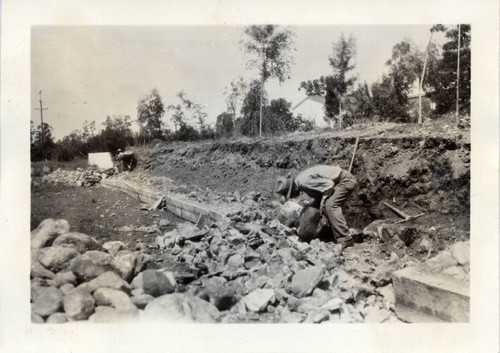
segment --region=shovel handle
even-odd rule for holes
[[[405,220],[409,218],[410,218],[410,216],[402,211],[391,205],[386,202],[384,202],[384,205],[390,209],[394,212],[399,216],[405,219]]]

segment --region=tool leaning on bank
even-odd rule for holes
[[[352,192],[357,183],[355,177],[349,172],[337,166],[323,165],[318,165],[309,168],[303,171],[294,178],[290,176],[277,178],[274,192],[286,197],[286,199],[298,197],[300,192],[304,192],[314,200],[312,204],[320,205],[320,218],[325,215],[327,220],[330,225],[334,241],[341,246],[341,251],[354,243],[352,236],[342,211],[342,206]],[[322,221],[320,220],[319,230]]]

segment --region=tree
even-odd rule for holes
[[[104,141],[105,147],[104,145],[105,150],[110,152],[114,154],[119,149],[123,149],[127,146],[133,144],[134,137],[131,128],[131,119],[129,115],[124,116],[118,115],[108,116],[103,124],[104,128],[105,129],[101,132],[101,136]]]
[[[266,93],[261,91],[261,83],[257,80],[255,80],[250,83],[249,89],[243,101],[242,109],[241,110],[242,116],[240,124],[241,134],[248,136],[255,136],[259,134],[260,116],[260,103],[265,106],[267,103]],[[264,121],[264,128],[266,125],[268,121]]]
[[[143,132],[151,138],[156,138],[161,137],[162,131],[162,118],[165,112],[164,106],[158,91],[152,88],[151,93],[139,99],[137,111],[138,113],[138,123],[140,124],[142,132]]]
[[[51,159],[56,145],[54,141],[52,136],[52,132],[53,128],[47,123],[43,123],[43,129],[41,124],[36,130],[33,123],[31,121],[30,130],[30,135],[31,139],[30,144],[30,152],[32,161],[41,161],[47,159]],[[43,132],[43,138],[41,137]]]
[[[422,124],[423,120],[422,115],[422,106],[421,95],[423,88],[423,84],[425,76],[429,55],[431,48],[433,33],[435,32],[442,31],[446,30],[444,26],[440,24],[436,24],[438,25],[433,25],[430,30],[430,36],[429,41],[426,52],[425,53],[424,65],[422,71],[421,77],[419,81],[418,96],[419,102],[418,117],[419,115],[418,122],[420,124]]]
[[[394,81],[389,76],[384,74],[380,80],[373,83],[371,87],[374,112],[383,120],[399,122],[403,122],[408,120],[407,99],[400,94],[394,85]]]
[[[446,33],[447,42],[442,47],[443,53],[437,69],[437,75],[429,75],[428,79],[433,89],[432,97],[436,104],[436,111],[439,115],[445,113],[453,109],[456,101],[457,77],[457,69],[458,27],[451,27]],[[459,92],[459,104],[470,112],[470,99],[471,91],[470,87],[471,81],[471,60],[470,45],[471,41],[470,30],[470,25],[461,24],[460,27],[460,47]]]
[[[263,122],[262,118],[264,103],[264,87],[269,78],[277,78],[281,83],[290,78],[291,66],[295,63],[290,51],[295,50],[294,45],[294,33],[287,29],[280,32],[277,31],[277,26],[272,25],[254,26],[247,27],[244,33],[248,36],[248,41],[243,43],[243,49],[250,57],[246,65],[250,69],[258,68],[260,78],[259,125],[259,136],[262,136],[262,127]]]
[[[368,86],[366,82],[362,84],[358,84],[357,90],[354,90],[350,96],[346,98],[346,102],[345,106],[349,116],[353,120],[361,120],[365,121],[370,118],[373,114],[374,110],[373,99]]]
[[[270,105],[268,109],[269,113],[272,117],[272,120],[275,121],[275,131],[296,131],[299,127],[291,111],[291,103],[286,101],[283,97],[275,100],[271,100]]]
[[[230,113],[224,112],[217,116],[216,121],[216,131],[215,131],[217,136],[221,136],[228,137],[233,135],[234,129],[234,115]]]
[[[230,84],[230,86],[225,88],[224,94],[226,97],[227,111],[232,115],[233,119],[233,126],[235,125],[236,115],[240,108],[247,91],[248,85],[242,77],[239,77],[238,80],[233,80]]]
[[[320,95],[325,97],[325,115],[326,119],[330,120],[341,115],[342,111],[342,103],[344,98],[352,88],[357,78],[350,73],[355,69],[356,46],[356,41],[351,35],[347,40],[342,33],[341,36],[337,42],[333,44],[332,53],[329,57],[329,63],[332,68],[332,75],[322,76],[318,79],[301,82],[299,89],[304,89],[307,95]]]

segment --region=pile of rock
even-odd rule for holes
[[[77,168],[76,170],[66,170],[58,169],[43,176],[39,181],[35,180],[32,182],[37,183],[61,184],[71,186],[93,186],[100,183],[101,180],[107,178],[116,172],[115,168],[104,169],[100,169],[94,166],[92,166],[85,169],[81,168]]]

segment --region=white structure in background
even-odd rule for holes
[[[317,127],[320,128],[329,127],[329,125],[324,119],[324,115],[325,98],[322,96],[307,96],[292,108],[292,111],[295,116],[302,115],[302,117],[306,119],[315,121]]]
[[[100,153],[89,153],[88,156],[88,164],[91,165],[96,165],[98,168],[105,169],[113,168],[114,166],[111,154],[108,152],[104,152]]]

